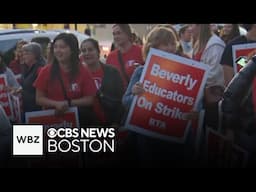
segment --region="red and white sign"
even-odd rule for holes
[[[15,96],[16,95],[11,95],[10,98],[11,98],[13,113],[13,121],[16,123],[21,123],[22,119],[21,121],[21,107],[20,103],[21,97]]]
[[[185,120],[186,113],[191,111],[192,109],[196,110],[199,100],[202,96],[204,86],[207,78],[208,66],[204,64],[156,49],[150,49],[140,81],[143,85],[145,92],[144,94],[135,97],[132,103],[126,122],[125,127],[134,131],[150,136],[156,137],[167,140],[172,140],[178,142],[183,142],[188,132],[189,121]]]
[[[235,74],[240,71],[253,56],[256,55],[256,43],[250,43],[246,44],[234,45],[232,47],[233,65],[234,71]]]
[[[0,104],[3,108],[5,111],[6,115],[10,118],[14,117],[13,116],[12,111],[12,107],[10,98],[9,94],[5,88],[7,87],[7,84],[6,75],[2,74],[1,76],[0,74]]]
[[[39,124],[44,125],[44,128],[48,128],[52,127],[57,128],[80,128],[78,117],[78,111],[77,107],[72,107],[62,116],[55,116],[55,110],[49,110],[39,111],[29,112],[25,113],[26,123],[27,124]]]

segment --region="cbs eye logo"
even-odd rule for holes
[[[56,137],[57,136],[57,132],[56,129],[52,128],[50,128],[49,130],[48,128],[47,134],[50,139],[51,137],[51,139]]]

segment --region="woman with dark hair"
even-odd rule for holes
[[[221,32],[220,36],[221,38],[226,44],[230,42],[230,41],[236,37],[240,36],[239,25],[240,24],[224,24],[224,25]]]
[[[69,107],[73,106],[82,107],[87,106],[92,106],[94,96],[96,92],[96,88],[91,77],[90,73],[85,68],[79,61],[79,48],[78,41],[75,35],[68,33],[61,33],[54,39],[53,44],[53,50],[54,56],[52,65],[46,65],[41,71],[37,79],[34,84],[36,88],[36,100],[38,104],[45,108],[54,108],[57,114],[63,114],[67,111]],[[80,117],[80,126],[86,126],[82,120],[90,120],[90,117]]]
[[[100,50],[98,41],[94,39],[90,38],[85,40],[81,44],[81,52],[87,67],[93,78],[95,85],[97,89],[97,100],[95,100],[95,108],[101,124],[110,125],[116,124],[116,125],[120,124],[121,119],[122,115],[122,101],[123,89],[122,80],[118,70],[110,65],[103,64],[100,60]]]
[[[87,69],[79,62],[79,47],[77,37],[70,33],[62,33],[55,37],[53,44],[53,52],[54,56],[52,64],[47,65],[41,70],[37,79],[34,84],[36,88],[36,100],[38,104],[45,108],[51,108],[55,109],[55,115],[63,115],[69,108],[74,106],[78,107],[79,113],[80,127],[87,127],[92,119],[93,110],[92,109],[96,89],[91,76]],[[64,155],[64,154],[55,155],[51,158],[48,153],[49,161],[47,166],[60,167],[82,167],[82,158],[80,153],[68,153]]]
[[[85,66],[89,71],[94,81],[95,85],[97,89],[97,96],[94,101],[94,110],[99,120],[99,125],[104,126],[111,126],[119,127],[120,123],[123,113],[122,100],[123,90],[123,86],[121,77],[117,69],[110,65],[103,64],[100,60],[100,50],[98,41],[94,39],[90,38],[85,40],[81,44],[81,50],[83,59],[86,63]],[[93,153],[87,152],[87,166],[92,167],[110,167],[114,165],[115,154],[111,153]]]

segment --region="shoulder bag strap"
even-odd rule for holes
[[[67,95],[67,94],[64,84],[63,80],[59,71],[57,76],[61,84],[62,91],[64,95],[65,100],[67,100],[70,107],[70,102],[71,102]]]
[[[122,55],[119,49],[118,52],[118,60],[121,67],[121,71],[127,82],[128,85],[130,79],[129,79],[128,75],[125,70],[125,66],[124,62],[122,58]]]

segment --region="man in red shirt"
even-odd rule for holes
[[[109,54],[106,63],[115,66],[120,72],[123,81],[124,86],[125,90],[133,73],[135,69],[138,64],[144,64],[144,59],[143,61],[141,46],[135,45],[132,42],[132,32],[130,26],[127,24],[114,24],[112,28],[114,41],[117,48]]]

